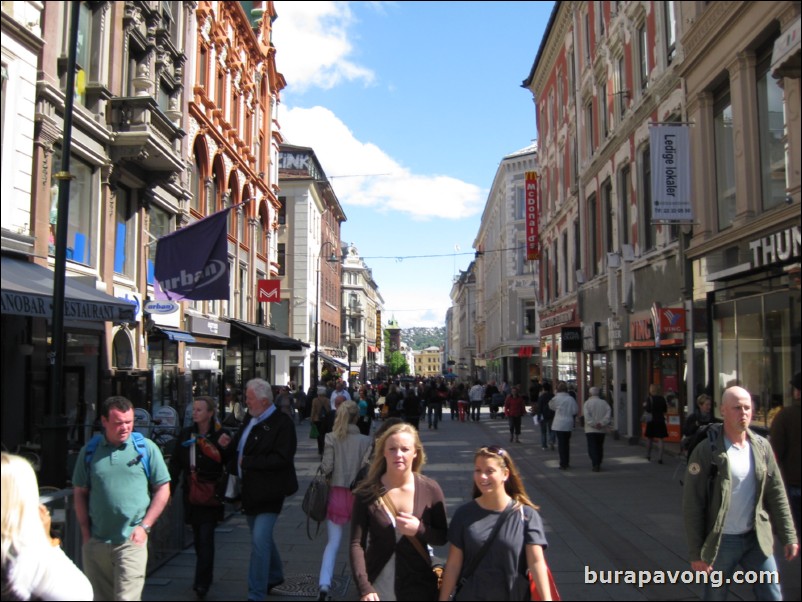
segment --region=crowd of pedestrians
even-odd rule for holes
[[[147,539],[173,491],[181,490],[185,522],[192,527],[196,554],[194,590],[199,600],[205,597],[214,580],[214,529],[223,517],[220,483],[248,520],[251,542],[247,579],[249,600],[262,600],[284,581],[283,565],[273,533],[287,497],[299,491],[294,462],[300,427],[307,419],[330,485],[326,514],[327,541],[320,557],[319,600],[330,599],[335,559],[344,539],[348,540],[351,571],[361,600],[529,599],[535,587],[541,600],[551,599],[543,522],[507,449],[483,445],[474,452],[472,500],[457,508],[450,523],[442,490],[437,482],[422,474],[427,459],[418,429],[441,429],[444,412],[455,424],[480,421],[486,405],[489,419],[507,418],[511,443],[520,444],[524,418],[531,415],[543,451],[558,449],[559,469],[570,469],[571,436],[577,424],[583,425],[592,472],[601,472],[605,437],[612,424],[612,408],[594,385],[582,401],[567,383],[532,382],[526,393],[518,384],[475,381],[469,386],[440,379],[348,387],[344,380],[319,386],[305,394],[290,385],[276,389],[258,377],[245,384],[242,415],[228,419],[234,407],[226,396],[226,412],[219,412],[214,397],[196,396],[192,406],[192,424],[181,432],[168,466],[157,446],[133,432],[133,406],[125,397],[110,397],[101,408],[103,432],[82,448],[75,469],[76,513],[82,531],[84,576],[48,538],[49,522],[35,495],[36,476],[23,459],[3,453],[3,599],[91,599],[140,599],[147,562]],[[774,570],[772,529],[781,540],[787,560],[798,554],[799,462],[799,373],[792,380],[795,404],[775,418],[771,444],[750,430],[751,395],[741,387],[730,387],[722,394],[722,424],[713,416],[711,399],[703,393],[696,401],[696,410],[685,421],[683,450],[688,453],[684,510],[691,565],[694,571]],[[663,459],[666,401],[654,386],[643,403],[648,457],[656,440],[659,461]],[[439,588],[432,547],[448,543],[450,548]],[[756,589],[759,599],[780,599],[778,586]],[[710,429],[709,445],[690,444],[702,429]],[[727,595],[725,591],[705,591],[706,600]]]

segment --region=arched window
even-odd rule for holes
[[[119,369],[130,369],[134,367],[133,358],[133,349],[130,337],[125,330],[121,329],[114,335],[112,350],[112,367]]]

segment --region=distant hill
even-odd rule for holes
[[[446,334],[445,327],[415,327],[402,329],[401,334],[401,340],[408,345],[414,350],[421,350],[431,346],[444,347]]]

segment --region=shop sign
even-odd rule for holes
[[[170,314],[176,312],[179,308],[179,304],[173,301],[150,301],[145,304],[144,311],[150,314]]]
[[[257,302],[261,303],[264,302],[281,302],[280,284],[281,280],[262,279],[258,279],[258,289]]]
[[[194,334],[209,335],[216,337],[229,338],[230,334],[230,324],[227,322],[221,322],[196,316],[188,316],[188,330]]]
[[[681,308],[660,308],[659,312],[660,326],[660,335],[668,334],[684,333],[686,329],[685,310]]]
[[[588,352],[594,352],[598,350],[598,345],[597,328],[599,324],[595,322],[587,324],[583,324],[582,328],[583,334],[583,351]]]
[[[563,327],[561,330],[561,352],[581,352],[582,350],[583,336],[581,327]]]
[[[541,328],[550,328],[574,321],[574,309],[573,308],[558,312],[541,319]]]
[[[631,321],[631,341],[637,342],[652,341],[654,340],[653,324],[651,317],[645,317],[645,316]]]
[[[534,171],[527,171],[525,174],[525,193],[526,215],[525,228],[526,226],[526,258],[530,261],[540,259],[539,226],[539,199],[538,174]]]
[[[752,253],[752,268],[763,267],[778,263],[782,263],[794,258],[799,258],[801,242],[800,227],[797,225],[780,232],[776,232],[767,236],[751,241],[749,247]]]
[[[613,348],[619,348],[623,340],[623,331],[621,321],[621,319],[617,317],[609,317],[607,321],[609,341],[609,346]]]

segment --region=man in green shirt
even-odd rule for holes
[[[149,439],[133,440],[134,411],[132,403],[126,397],[112,396],[104,402],[101,413],[101,421],[104,433],[99,442],[89,443],[82,448],[77,461],[73,477],[76,515],[82,532],[83,546],[83,568],[94,589],[96,600],[139,600],[144,586],[148,556],[147,543],[150,530],[169,500],[170,475],[159,448]]]

